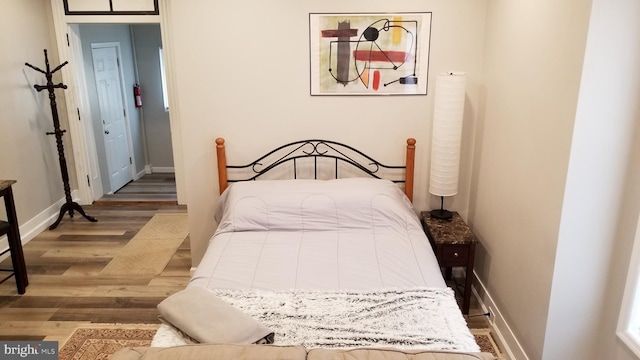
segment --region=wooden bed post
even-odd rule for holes
[[[219,187],[220,195],[226,189],[228,184],[227,177],[227,172],[226,155],[224,142],[225,142],[224,138],[218,138],[215,140],[216,144],[217,161],[218,169]]]
[[[405,193],[409,200],[413,202],[414,178],[415,156],[415,148],[416,140],[413,138],[407,138],[406,161],[405,187]]]

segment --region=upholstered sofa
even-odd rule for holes
[[[288,360],[418,360],[492,360],[496,358],[490,353],[469,353],[436,351],[404,350],[384,348],[334,349],[307,349],[297,346],[254,345],[218,344],[199,344],[163,348],[157,347],[148,347],[126,348],[118,351],[109,359],[114,360],[207,360],[211,359],[222,360],[234,360],[238,359],[249,360],[273,360],[277,359]]]

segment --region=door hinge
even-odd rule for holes
[[[123,109],[123,114],[126,118],[126,109]]]
[[[66,38],[68,47],[70,47],[70,44],[69,35],[70,34],[66,33]]]
[[[117,62],[117,66],[120,67],[120,63],[119,58],[116,58]]]
[[[129,157],[130,164],[132,165],[132,159],[133,158]]]
[[[77,108],[78,119],[80,122],[81,118],[79,108]]]
[[[90,179],[89,175],[85,176],[87,177],[87,182],[89,187],[91,187],[90,180]]]

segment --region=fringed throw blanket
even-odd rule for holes
[[[408,349],[447,350],[476,352],[480,351],[459,310],[452,289],[416,288],[405,290],[349,291],[296,291],[276,292],[215,289],[214,294],[275,331],[275,345],[301,345],[308,348],[390,347]],[[163,346],[158,340],[153,346]],[[162,332],[162,328],[158,335],[162,338]]]

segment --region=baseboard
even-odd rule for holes
[[[21,241],[23,246],[38,235],[47,229],[57,218],[61,207],[67,201],[64,197],[38,214],[34,217],[23,223],[19,227]],[[8,249],[7,237],[5,236],[0,237],[0,252]],[[78,192],[76,189],[72,194],[72,198],[77,200],[78,196]],[[0,262],[9,257],[9,253],[8,253],[0,257]]]
[[[137,174],[141,177],[145,174],[160,173],[175,173],[175,167],[155,167],[149,164],[147,166],[146,164],[144,170]]]
[[[152,165],[151,169],[152,173],[175,173],[175,168],[173,167],[153,167]]]
[[[484,312],[491,312],[492,315],[489,318],[489,323],[493,334],[495,334],[495,340],[502,351],[506,354],[508,359],[513,360],[529,360],[529,359],[507,322],[502,315],[498,307],[493,300],[490,294],[482,282],[474,271],[474,285],[472,288],[473,293],[478,301],[480,306]]]
[[[149,174],[151,172],[148,172],[146,167],[140,171],[137,174],[136,172],[136,176],[134,180],[137,180],[144,176],[145,174]]]

